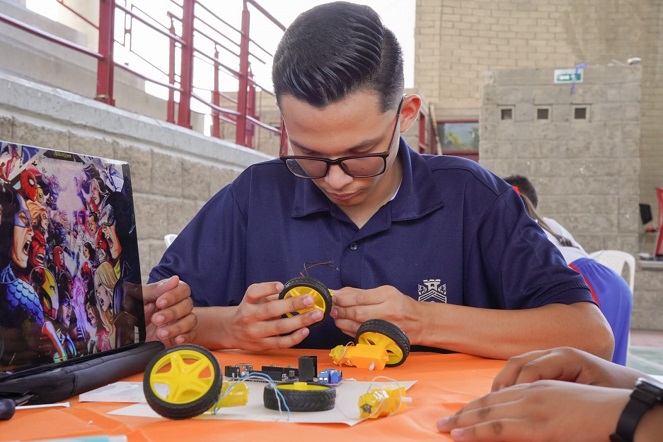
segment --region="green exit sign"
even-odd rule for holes
[[[558,69],[554,71],[554,84],[575,83],[581,83],[583,80],[583,69]]]

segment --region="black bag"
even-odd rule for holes
[[[100,354],[85,356],[68,361],[46,365],[20,371],[0,378],[0,399],[7,398],[18,400],[23,404],[44,404],[62,401],[71,397],[120,380],[126,377],[143,371],[153,356],[165,348],[164,343],[157,341],[152,341],[135,344]]]

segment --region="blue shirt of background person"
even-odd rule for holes
[[[615,342],[612,362],[622,365],[626,365],[633,300],[631,289],[624,279],[614,271],[592,258],[567,230],[556,221],[542,216],[537,212],[538,198],[536,190],[533,184],[527,177],[520,175],[511,175],[504,180],[518,189],[518,193],[522,199],[529,215],[542,227],[548,238],[560,251],[566,262],[570,267],[581,274],[591,291],[593,297],[609,324],[613,332]]]

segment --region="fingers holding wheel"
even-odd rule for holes
[[[286,410],[286,406],[289,411],[301,412],[318,411],[325,411],[333,409],[335,405],[336,391],[334,386],[302,382],[295,382],[293,383],[284,383],[273,385],[266,385],[263,391],[263,400],[265,408],[273,410]],[[277,394],[275,388],[277,389],[280,394]]]
[[[409,355],[410,349],[410,343],[406,334],[396,325],[387,321],[378,319],[374,319],[364,322],[359,328],[356,335],[356,343],[360,344],[378,345],[383,347],[387,350],[388,356],[388,360],[385,366],[392,367],[401,365]]]
[[[323,320],[328,317],[332,307],[331,293],[327,287],[319,281],[310,277],[297,277],[286,282],[283,289],[279,295],[279,299],[284,299],[295,296],[300,296],[310,294],[314,300],[314,305],[308,308],[303,309],[285,314],[284,317],[290,317],[305,313],[314,309],[322,310],[323,314]]]
[[[159,353],[152,358],[145,370],[143,388],[147,402],[154,411],[164,417],[172,419],[186,419],[202,414],[215,404],[220,394],[223,379],[218,361],[210,351],[197,345],[186,344],[172,347]]]

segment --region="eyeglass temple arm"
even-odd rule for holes
[[[280,143],[279,156],[283,156],[288,154],[288,141],[287,132],[285,129],[285,124],[282,115],[280,117],[280,129],[281,127]]]

